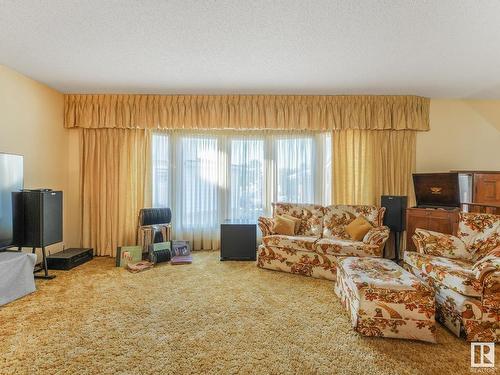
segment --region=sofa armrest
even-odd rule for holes
[[[375,227],[371,229],[370,230],[364,237],[363,240],[364,243],[369,245],[378,246],[381,250],[385,244],[385,243],[389,237],[390,233],[390,229],[386,226],[378,226],[380,227]]]
[[[485,256],[479,260],[473,265],[472,270],[475,274],[476,278],[482,283],[486,277],[492,272],[500,272],[500,246],[491,251]]]
[[[483,306],[496,311],[500,311],[500,270],[499,270],[488,273],[483,280],[483,289],[482,304]]]
[[[472,255],[468,250],[464,242],[459,238],[449,234],[445,234],[428,230],[417,228],[412,238],[418,253],[436,256],[440,256],[450,258],[457,258],[469,260],[472,260]]]
[[[263,237],[267,236],[272,235],[274,234],[273,230],[274,222],[273,218],[265,217],[259,217],[258,220],[258,225],[262,233]]]

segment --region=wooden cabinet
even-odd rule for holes
[[[475,173],[473,178],[474,190],[473,203],[500,205],[500,173]]]
[[[482,212],[500,214],[500,171],[454,171],[459,173],[461,183],[460,187],[461,193],[461,198],[462,210],[470,212]]]
[[[408,208],[406,211],[406,221],[407,225],[406,232],[406,250],[416,250],[412,239],[414,233],[417,228],[425,229],[447,234],[456,234],[457,231],[459,208],[449,210],[437,208]]]

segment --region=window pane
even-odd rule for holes
[[[158,133],[153,135],[152,142],[152,153],[153,157],[152,162],[152,175],[153,179],[152,183],[153,197],[153,207],[169,207],[170,177],[169,178],[170,171],[169,148],[170,150],[169,139],[167,134]]]
[[[264,213],[264,141],[257,139],[242,139],[231,141],[231,151],[230,155],[231,165],[229,190],[230,188],[229,218],[235,220],[255,220]]]
[[[313,151],[314,141],[312,137],[299,137],[295,138],[285,138],[276,140],[276,145],[277,193],[277,201],[305,203],[314,203],[314,172],[313,168],[314,162],[314,155]]]
[[[219,166],[218,143],[217,138],[193,137],[182,137],[179,145],[177,151],[180,155],[179,165],[180,179],[177,183],[176,189],[178,189],[180,201],[180,226],[185,229],[188,228],[214,228],[218,223],[218,192]]]

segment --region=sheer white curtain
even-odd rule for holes
[[[170,192],[171,194],[171,160],[169,135],[166,133],[155,133],[152,138],[152,201],[154,207],[160,207],[164,206],[171,201]]]
[[[200,132],[173,131],[153,133],[153,202],[155,207],[171,207],[173,215],[173,238],[192,241],[193,249],[217,249],[219,245],[219,224],[229,219],[255,222],[260,215],[271,215],[271,202],[278,201],[324,204],[330,202],[331,182],[331,135],[324,133],[290,133]]]
[[[315,177],[315,168],[316,150],[314,146],[314,137],[310,136],[280,136],[273,141],[274,151],[273,160],[275,164],[276,172],[275,196],[277,201],[288,202],[314,203],[315,199],[315,193],[314,188],[316,184]]]
[[[219,151],[219,140],[215,137],[193,135],[181,137],[174,143],[175,179],[172,183],[175,194],[172,201],[174,216],[174,225],[176,237],[192,241],[194,249],[210,249],[218,247],[217,238],[217,230],[220,223],[219,212],[219,206],[221,178],[223,156]]]
[[[230,139],[230,178],[228,182],[228,188],[230,197],[229,204],[227,208],[228,216],[230,220],[256,221],[258,217],[264,215],[266,209],[265,204],[266,200],[265,181],[266,183],[265,164],[265,143],[263,138],[248,137],[250,138],[240,138]]]

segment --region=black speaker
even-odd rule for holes
[[[384,217],[384,225],[388,226],[391,231],[397,232],[401,232],[405,230],[406,224],[405,215],[405,211],[407,207],[407,196],[381,196],[381,206],[387,208]]]
[[[256,261],[257,238],[256,224],[241,224],[228,222],[221,224],[220,260],[249,260]]]
[[[63,241],[63,191],[31,190],[21,191],[12,193],[13,199],[13,210],[14,240],[15,246],[22,247],[41,248]]]

